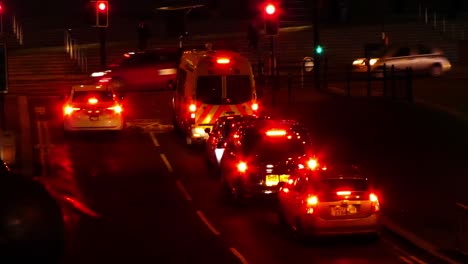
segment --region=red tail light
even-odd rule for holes
[[[311,195],[306,198],[306,213],[308,214],[312,214],[314,213],[314,209],[318,204],[318,197],[314,195]]]
[[[81,109],[79,108],[73,107],[69,105],[66,105],[64,108],[64,115],[69,115],[73,113],[75,111],[77,111]]]
[[[230,63],[230,59],[228,58],[218,58],[217,61],[218,64],[228,64]]]
[[[286,135],[286,131],[284,130],[268,130],[267,132],[266,130],[266,135],[269,136],[284,136]]]
[[[252,110],[254,111],[258,111],[259,107],[257,103],[253,103],[255,104],[252,104]]]
[[[242,161],[237,164],[237,168],[240,173],[244,173],[246,172],[248,168],[247,163],[246,163]]]
[[[123,110],[121,106],[119,105],[115,105],[115,106],[107,108],[109,110],[113,110],[116,114],[120,114]]]
[[[372,192],[369,196],[369,199],[371,203],[371,208],[373,212],[377,212],[380,211],[380,205],[379,201],[378,196],[373,193]]]
[[[307,164],[309,168],[309,169],[313,170],[317,168],[318,166],[318,161],[315,159],[312,159],[308,160]]]

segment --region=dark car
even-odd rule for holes
[[[311,141],[308,130],[299,123],[293,120],[278,120],[270,119],[250,122],[246,122],[239,128],[237,132],[231,135],[227,141],[226,148],[220,164],[220,168],[221,176],[226,193],[230,197],[236,199],[255,195],[276,194],[279,188],[278,183],[287,181],[291,173],[298,169],[302,169],[308,166],[313,167],[317,165],[313,151]]]
[[[254,115],[233,115],[229,116],[225,116],[218,118],[209,134],[209,138],[206,142],[206,149],[207,157],[209,162],[214,165],[219,166],[222,157],[224,152],[226,142],[229,137],[232,133],[236,132],[240,125],[241,125],[245,122],[256,120],[262,120],[269,117],[264,117],[260,118]]]
[[[380,228],[380,207],[378,195],[368,178],[364,177],[355,166],[333,165],[328,164],[314,170],[297,171],[281,189],[278,196],[280,206],[279,211],[280,222],[285,223],[298,233],[300,237],[353,234],[367,234],[378,235]]]
[[[95,72],[90,76],[98,78],[102,82],[108,82],[121,91],[145,90],[164,89],[172,89],[174,83],[176,78],[177,66],[180,56],[180,50],[177,48],[159,48],[138,52],[128,52],[124,54],[122,58],[109,66],[108,70],[101,72]]]
[[[0,160],[0,258],[2,263],[28,263],[32,261],[39,263],[59,263],[64,254],[65,246],[65,231],[61,208],[57,202],[39,182],[28,178],[17,175],[11,171],[4,162]]]

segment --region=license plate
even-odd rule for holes
[[[356,207],[352,205],[345,206],[347,207],[339,206],[331,207],[331,215],[334,216],[343,216],[357,213],[357,209]]]
[[[266,178],[266,186],[273,186],[278,185],[279,181],[279,176],[277,175],[267,175]]]
[[[279,182],[287,182],[289,178],[289,175],[281,174],[283,175],[267,175],[266,178],[266,185],[269,186],[273,186],[278,185]]]
[[[98,121],[99,120],[99,116],[91,116],[88,118],[92,121]]]

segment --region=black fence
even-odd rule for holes
[[[313,89],[325,91],[329,91],[351,97],[354,96],[383,97],[395,100],[404,100],[409,102],[413,102],[413,82],[414,74],[412,68],[407,68],[403,70],[384,66],[379,69],[372,71],[368,68],[363,71],[353,71],[352,67],[346,67],[342,70],[334,68],[331,72],[325,62],[320,73],[313,70],[304,68],[300,65],[292,65],[277,68],[274,75],[268,75],[260,69],[256,69],[256,82],[259,92],[260,97],[267,91],[273,92],[287,89],[288,101],[294,102],[294,93],[302,90]]]

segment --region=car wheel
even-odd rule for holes
[[[438,77],[442,75],[442,66],[439,64],[435,64],[431,66],[429,74],[434,77]]]

